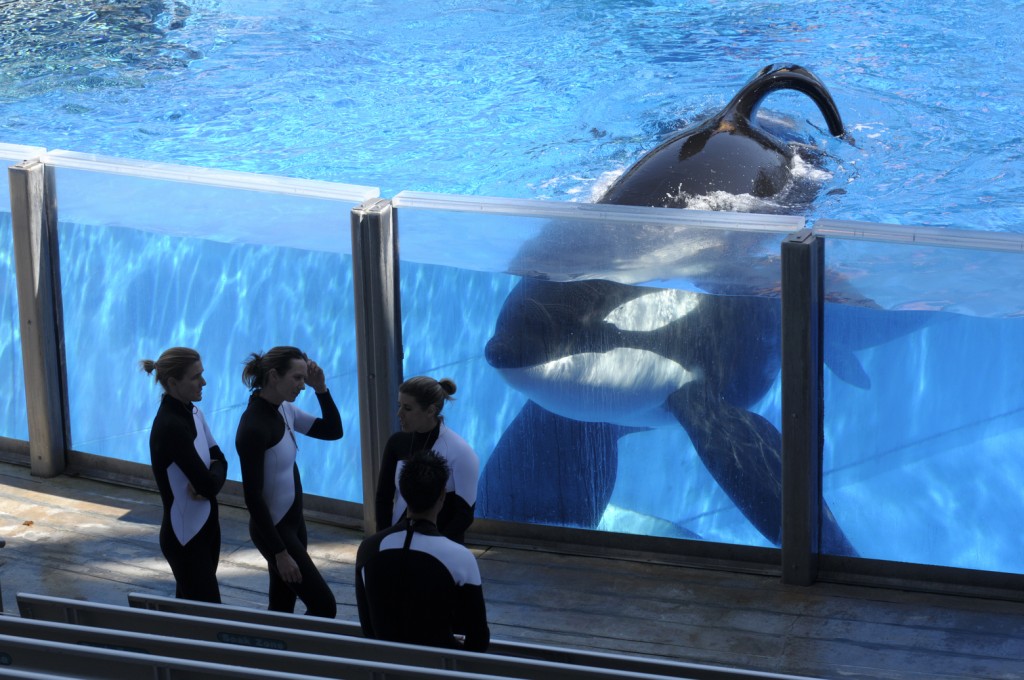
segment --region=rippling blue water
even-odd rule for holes
[[[658,2],[654,1],[522,2],[263,2],[206,0],[168,5],[140,0],[97,8],[83,0],[54,6],[33,2],[6,3],[0,10],[0,141],[151,160],[379,186],[386,197],[404,189],[480,195],[586,201],[668,133],[721,107],[756,70],[771,62],[794,62],[810,68],[829,86],[856,145],[830,139],[816,110],[800,94],[773,94],[764,108],[789,116],[828,154],[820,199],[807,216],[1024,232],[1024,73],[1019,2],[995,1],[939,5],[926,2]],[[833,508],[867,556],[1024,571],[1016,525],[1023,518],[1019,456],[1024,426],[1016,416],[1021,362],[1013,356],[1024,334],[1009,321],[995,328],[957,321],[953,330],[927,330],[858,355],[874,380],[871,391],[854,390],[830,377],[829,452],[833,472],[826,480]],[[485,457],[524,399],[504,387],[479,356],[491,328],[463,323],[463,318],[493,318],[513,280],[423,267],[405,269],[406,295],[425,300],[474,292],[472,310],[456,307],[439,319],[433,306],[405,304],[408,372],[451,370],[465,390],[457,409],[483,393],[497,408],[458,425]],[[635,514],[606,519],[656,533],[661,521],[712,540],[762,543],[708,478],[681,431],[661,431],[629,437],[621,458],[641,464],[621,476],[614,503]],[[132,244],[112,235],[106,244],[83,239],[68,245],[82,260],[65,267],[78,284],[64,293],[79,310],[102,309],[109,287],[93,275],[108,250],[151,254],[154,269],[180,267],[182,250],[172,239]],[[210,284],[274,288],[262,272],[331,269],[338,263],[319,254],[267,252],[242,246],[224,253],[218,247],[196,253],[196,261],[213,270],[231,262]],[[190,329],[134,340],[118,359],[128,363],[172,342],[201,340],[224,351],[222,383],[235,385],[242,352],[274,343],[280,331],[247,326],[247,341],[230,345],[235,326],[214,329],[219,312],[203,302],[189,312],[209,321],[205,337]],[[328,357],[335,380],[348,381],[354,370],[349,343],[320,340],[349,334],[335,320],[351,318],[347,303],[327,311],[332,320],[301,331],[298,339]],[[306,482],[311,491],[358,500],[358,483],[333,470]],[[135,323],[139,307],[121,308],[108,299],[107,330]],[[238,399],[223,407],[218,439],[229,446]],[[102,448],[114,441],[84,413],[79,426]],[[0,342],[4,364],[16,369],[14,328]],[[778,391],[767,395],[758,410],[779,422]],[[85,372],[76,388],[88,392],[97,374]],[[94,319],[86,315],[71,326],[87,330]],[[343,469],[359,458],[349,447]],[[1,416],[18,410],[7,402]]]
[[[107,17],[81,10],[65,41],[26,40],[26,8],[46,5],[23,1],[4,5],[0,129],[4,141],[120,156],[381,186],[386,196],[403,189],[518,197],[587,198],[602,176],[622,170],[667,132],[724,104],[748,77],[769,62],[794,62],[812,69],[829,87],[858,146],[827,145],[837,158],[831,184],[847,193],[818,205],[815,213],[837,218],[1020,231],[1024,215],[1021,36],[1015,24],[1022,3],[996,0],[938,5],[921,0],[857,2],[499,2],[495,1],[347,2],[208,0],[175,5],[176,17],[166,13],[144,28],[137,12]],[[799,95],[777,94],[765,106],[823,123]]]

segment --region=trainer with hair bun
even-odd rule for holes
[[[269,574],[269,610],[293,613],[297,597],[303,601],[308,615],[335,618],[337,608],[335,597],[307,552],[308,539],[303,510],[302,486],[296,459],[298,448],[296,433],[322,440],[338,440],[344,435],[340,414],[327,388],[323,370],[296,347],[278,346],[262,354],[252,353],[243,368],[242,379],[252,392],[248,405],[239,422],[235,442],[240,461],[245,502],[250,514],[250,535],[253,543],[267,561]],[[319,419],[292,404],[307,384],[314,388],[322,414]]]
[[[427,376],[416,376],[402,383],[399,389],[398,415],[401,431],[392,435],[385,444],[380,475],[375,496],[376,530],[381,531],[397,523],[406,514],[407,504],[397,484],[403,464],[413,453],[434,450],[443,458],[451,471],[446,487],[445,501],[437,520],[437,528],[445,536],[458,543],[464,543],[466,530],[473,524],[479,474],[479,458],[473,449],[462,437],[446,426],[441,412],[446,402],[452,400],[457,388],[453,379],[445,378],[439,381]]]
[[[138,362],[145,373],[153,375],[164,391],[150,434],[150,448],[152,468],[163,506],[163,512],[159,540],[161,550],[171,568],[176,584],[176,597],[186,599],[217,603],[221,602],[217,577],[221,540],[217,496],[224,484],[227,473],[226,459],[213,437],[202,413],[193,403],[202,400],[202,391],[207,382],[203,376],[204,369],[199,353],[192,348],[174,347],[163,352],[156,361],[146,359]]]

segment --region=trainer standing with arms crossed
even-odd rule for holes
[[[227,465],[224,455],[214,439],[202,413],[192,402],[202,401],[202,391],[207,382],[203,376],[204,369],[199,353],[192,348],[174,347],[164,351],[156,361],[146,359],[139,362],[142,370],[154,376],[165,392],[151,428],[150,443],[152,471],[161,497],[163,512],[159,539],[161,550],[175,577],[177,598],[217,603],[221,602],[217,577],[221,539],[217,496],[226,479]]]
[[[240,420],[236,436],[236,447],[240,460],[245,501],[250,513],[250,537],[269,565],[269,610],[293,613],[297,597],[306,605],[308,615],[335,618],[336,602],[332,592],[308,554],[306,525],[304,520],[301,481],[296,459],[298,448],[296,433],[323,440],[336,440],[342,438],[343,430],[340,414],[327,388],[323,370],[296,347],[278,346],[263,354],[252,353],[244,366],[242,379],[252,392],[248,405]],[[319,419],[292,404],[308,383],[315,390],[322,414]]]

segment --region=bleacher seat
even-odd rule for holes
[[[323,680],[324,676],[317,676],[240,667],[140,653],[125,648],[111,649],[0,634],[0,656],[5,662],[0,671],[0,677],[11,677],[7,669],[42,674],[46,677],[68,677],[80,680],[137,680],[141,678],[160,678],[164,680]]]
[[[331,678],[343,677],[355,680],[374,680],[385,677],[406,680],[503,680],[497,676],[457,672],[445,669],[413,667],[334,656],[325,656],[240,646],[229,643],[216,643],[190,639],[30,619],[9,616],[0,618],[0,640],[5,636],[17,636],[36,640],[122,650],[159,657],[199,661],[239,668],[248,668],[289,673],[301,671],[303,675]],[[0,671],[0,677],[4,677],[4,671]]]
[[[496,639],[492,638],[488,653],[570,665],[600,668],[628,673],[637,673],[698,680],[810,680],[803,677],[660,659],[624,654],[618,654]],[[359,636],[363,633],[357,622],[281,613],[246,607],[199,602],[143,593],[134,592],[127,595],[130,607],[216,618],[223,618],[243,622],[321,632],[339,635]]]
[[[196,616],[23,593],[18,593],[17,598],[22,617],[118,630],[128,633],[180,637],[189,639],[332,657],[344,657],[369,663],[385,662],[398,665],[438,671],[541,680],[651,680],[670,677],[696,677],[690,674],[669,676],[553,662],[542,660],[402,644],[345,635],[234,621],[229,619]]]

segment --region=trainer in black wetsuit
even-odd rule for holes
[[[333,618],[336,614],[336,602],[333,594],[307,552],[308,541],[303,511],[301,478],[295,461],[297,450],[296,433],[323,440],[341,439],[343,432],[340,414],[326,387],[322,370],[312,361],[308,361],[308,381],[316,392],[322,414],[319,419],[291,404],[304,387],[307,376],[307,359],[296,348],[275,348],[262,355],[252,355],[242,377],[256,390],[240,420],[236,437],[236,447],[240,460],[245,501],[250,513],[250,537],[269,564],[269,610],[293,613],[297,597],[302,600],[309,615]]]
[[[357,553],[355,574],[357,606],[362,630],[366,637],[431,646],[486,651],[489,643],[489,631],[479,569],[475,557],[467,548],[441,535],[434,523],[444,501],[447,470],[443,458],[433,452],[418,452],[406,461],[400,474],[399,487],[409,506],[407,519],[364,540]],[[464,634],[464,644],[455,634]]]
[[[202,388],[206,383],[199,354],[190,348],[171,348],[163,353],[158,361],[145,360],[140,363],[147,373],[157,372],[156,379],[163,385],[165,392],[151,429],[150,448],[152,469],[163,507],[159,540],[161,549],[175,578],[177,598],[221,603],[216,574],[219,562],[221,538],[217,497],[226,479],[227,463],[208,426],[202,413],[192,402],[202,400]]]
[[[406,501],[398,489],[397,481],[405,460],[415,452],[433,450],[444,458],[450,472],[446,487],[446,500],[435,523],[442,534],[459,543],[464,543],[466,530],[473,524],[479,474],[479,458],[470,445],[459,435],[447,426],[441,413],[446,401],[451,399],[456,390],[456,384],[449,377],[438,381],[427,376],[417,376],[405,381],[399,388],[399,404],[398,417],[402,430],[393,434],[385,444],[375,496],[376,530],[381,531],[397,523],[406,515]]]

